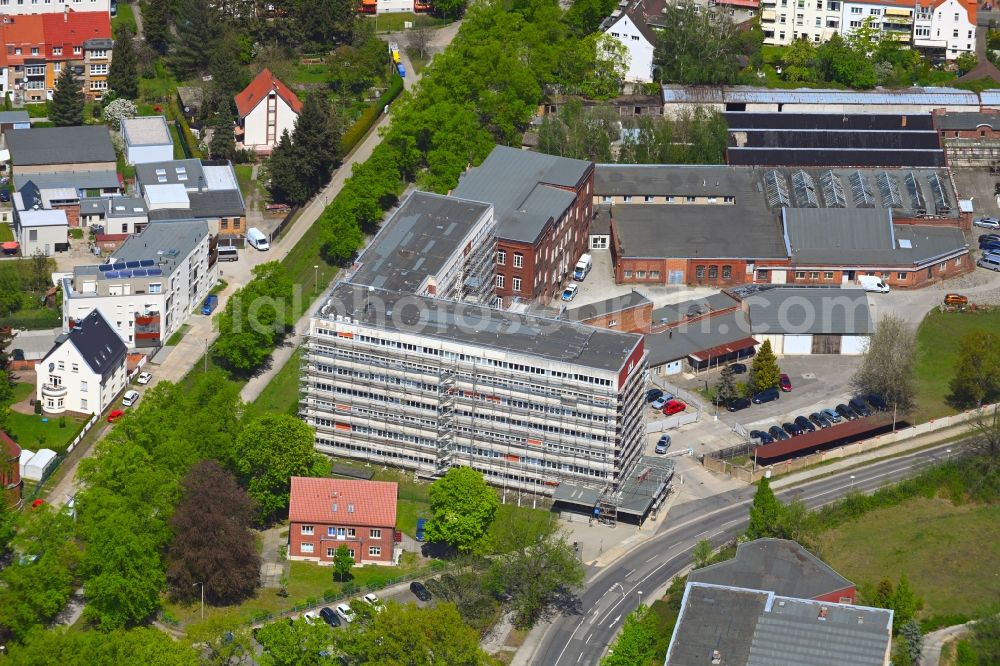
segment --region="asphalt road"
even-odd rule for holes
[[[756,489],[748,488],[680,505],[671,510],[667,525],[654,537],[609,567],[589,571],[586,589],[581,598],[580,614],[559,616],[550,626],[529,663],[553,666],[572,666],[598,663],[622,626],[624,617],[638,606],[644,592],[648,598],[691,564],[691,550],[700,539],[709,539],[716,547],[732,539],[746,528],[749,504]],[[801,499],[810,508],[816,508],[835,500],[852,490],[872,492],[885,485],[912,475],[925,467],[943,461],[949,448],[953,456],[963,446],[963,442],[950,442],[857,469],[848,470],[777,493],[781,500]]]

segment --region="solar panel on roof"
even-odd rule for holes
[[[115,270],[122,270],[126,268],[127,268],[126,263],[124,262],[117,262],[113,264],[114,271]]]
[[[788,191],[787,184],[783,175],[778,170],[770,170],[765,173],[764,180],[766,198],[770,207],[791,207],[791,200]]]
[[[126,267],[129,268],[137,268],[141,265],[139,261],[132,260],[134,261],[126,261]]]
[[[118,273],[115,271],[109,271],[105,273],[105,277],[109,279],[113,279],[118,278]]]
[[[928,180],[935,199],[935,204],[937,213],[945,213],[950,212],[951,208],[943,185],[937,173],[929,175]]]
[[[98,270],[101,272],[106,272],[112,270],[112,265],[110,264],[102,264],[98,266]]]
[[[143,267],[155,266],[155,261],[151,259],[144,259],[140,261],[140,265]]]
[[[846,196],[840,177],[831,170],[828,170],[821,175],[821,184],[826,205],[829,208],[846,208],[847,203]]]
[[[146,271],[148,276],[157,276],[162,275],[162,270],[159,268],[151,268]]]
[[[800,170],[793,173],[792,178],[792,182],[798,207],[803,208],[819,208],[819,203],[816,194],[815,182],[810,174]]]
[[[136,268],[131,270],[133,278],[134,277],[145,277],[146,275],[146,269],[138,268]]]
[[[855,206],[859,208],[874,208],[875,204],[874,195],[869,184],[862,173],[857,169],[849,175],[851,183]]]
[[[876,180],[879,187],[883,203],[886,208],[903,208],[903,202],[895,179],[887,171],[881,171],[876,174]]]
[[[913,172],[909,172],[904,177],[904,181],[911,203],[911,208],[916,212],[922,214],[926,212],[926,205],[917,181],[916,176]]]

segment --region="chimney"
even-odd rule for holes
[[[69,5],[65,5],[64,8],[64,23],[68,22]]]
[[[903,115],[901,121],[902,121],[902,125],[901,126],[905,128],[907,125],[907,116]]]
[[[713,650],[711,664],[716,665],[721,664],[722,660],[720,651],[716,649],[717,650]]]
[[[821,621],[825,621],[827,617],[828,609],[826,606],[822,606],[820,609],[817,619]]]

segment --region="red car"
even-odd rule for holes
[[[107,417],[107,423],[113,423],[123,416],[124,416],[125,412],[121,410],[116,409],[116,410],[111,411]]]
[[[779,380],[780,382],[780,387],[783,392],[788,392],[792,391],[792,385],[789,376],[786,374],[782,373]]]
[[[684,402],[677,400],[669,400],[662,410],[664,415],[669,416],[682,412],[686,409],[686,405]]]

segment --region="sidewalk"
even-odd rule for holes
[[[923,643],[919,662],[920,666],[936,666],[940,663],[941,653],[944,644],[950,641],[959,639],[965,635],[971,630],[972,622],[964,624],[946,627],[927,634],[923,638]]]

